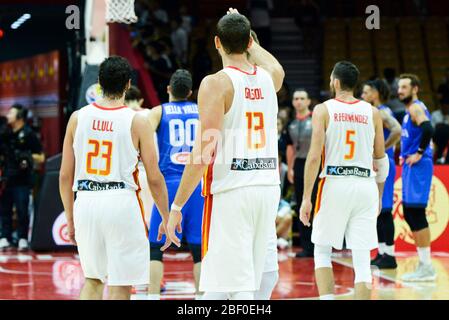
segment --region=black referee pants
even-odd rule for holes
[[[303,249],[305,251],[313,253],[314,246],[311,240],[312,229],[313,219],[313,214],[315,205],[318,186],[319,179],[317,179],[314,186],[312,194],[312,212],[311,227],[307,227],[299,220],[299,229],[300,237],[299,239],[300,245]],[[297,207],[296,211],[299,217],[299,212],[301,204],[304,191],[304,170],[306,159],[302,159],[296,158],[294,166],[294,179],[295,195],[297,203]]]

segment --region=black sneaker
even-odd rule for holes
[[[381,255],[378,253],[376,257],[372,260],[371,261],[371,265],[377,265],[378,262],[382,259],[383,255]]]
[[[313,252],[308,250],[304,250],[302,251],[297,253],[295,257],[298,258],[313,258],[314,256]]]
[[[397,265],[395,257],[387,254],[384,254],[381,259],[377,262],[376,266],[380,269],[396,269],[397,267]]]

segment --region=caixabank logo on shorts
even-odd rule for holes
[[[246,159],[242,159],[234,158],[232,161],[231,166],[231,170],[237,171],[241,171],[264,170],[275,170],[277,167],[277,163],[276,158],[264,158]]]
[[[332,176],[347,176],[366,177],[370,177],[371,171],[370,169],[353,166],[327,166],[327,175]]]
[[[122,182],[111,182],[103,183],[95,181],[87,180],[78,180],[78,191],[101,191],[110,190],[125,189],[125,184]]]

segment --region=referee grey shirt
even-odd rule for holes
[[[287,130],[287,138],[286,136],[287,145],[293,145],[296,152],[295,159],[306,159],[311,144],[312,130],[312,116],[311,112],[308,116],[302,119],[297,118],[289,123]]]

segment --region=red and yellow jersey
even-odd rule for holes
[[[78,113],[78,121],[74,139],[73,147],[75,155],[75,175],[73,191],[98,191],[120,189],[139,190],[137,179],[138,172],[137,168],[139,153],[134,146],[131,132],[132,122],[136,112],[125,106],[111,109],[99,106],[94,103],[82,108]]]
[[[240,187],[260,185],[279,185],[280,181],[278,168],[277,119],[278,105],[276,91],[271,77],[268,72],[256,65],[251,74],[234,67],[226,67],[222,71],[228,75],[232,82],[234,90],[234,95],[231,107],[225,116],[215,152],[214,162],[208,168],[205,175],[203,194],[207,195],[222,192]]]
[[[321,178],[330,177],[339,177],[352,176],[364,178],[376,176],[373,170],[373,158],[375,131],[373,120],[373,109],[371,105],[363,101],[356,101],[353,103],[348,103],[334,99],[325,102],[329,115],[329,124],[326,132],[323,169],[320,175]]]

